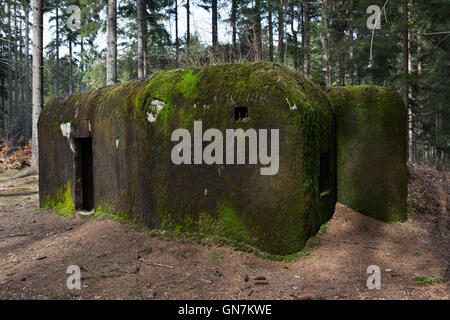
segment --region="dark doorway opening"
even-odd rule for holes
[[[248,108],[246,107],[235,107],[235,121],[243,121],[247,119],[248,117]]]
[[[92,210],[94,206],[93,191],[93,176],[92,153],[92,140],[91,136],[86,138],[78,138],[74,139],[75,145],[75,177],[76,181],[75,192],[75,205],[77,210]]]
[[[319,193],[327,192],[325,191],[329,190],[329,188],[329,153],[325,153],[320,155],[320,165],[319,184]]]

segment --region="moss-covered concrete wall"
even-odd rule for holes
[[[337,149],[338,201],[368,216],[385,221],[397,221],[406,219],[407,211],[407,147],[406,143],[407,125],[407,111],[400,95],[394,91],[386,88],[371,86],[357,86],[332,88],[329,93],[336,113],[337,137]]]
[[[94,201],[96,207],[110,208],[127,217],[151,227],[167,229],[218,234],[253,245],[271,253],[288,254],[301,250],[309,237],[315,234],[321,225],[332,217],[336,200],[335,130],[331,105],[328,98],[319,87],[301,75],[276,64],[256,63],[252,64],[231,64],[157,73],[149,80],[124,83],[54,100],[43,109],[39,123],[40,149],[40,197],[42,206],[62,201],[67,194],[75,195],[74,155],[69,141],[76,136],[83,122],[89,121],[93,145]],[[171,133],[177,128],[187,128],[193,136],[194,120],[202,120],[203,130],[216,127],[225,135],[225,129],[280,129],[280,164],[278,175],[264,176],[260,174],[260,165],[174,165],[170,159],[171,151],[176,142],[171,142]],[[319,189],[320,156],[327,154],[329,186],[321,195]],[[249,118],[244,122],[235,122],[234,111],[235,106],[248,107]],[[71,137],[64,136],[61,125],[71,123]],[[163,108],[159,112],[152,103],[156,100],[163,102]],[[149,113],[157,117],[155,122],[148,121]]]

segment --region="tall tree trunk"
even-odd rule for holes
[[[68,38],[69,44],[69,94],[70,96],[73,92],[73,51],[72,46],[73,48],[71,35],[69,32],[69,40]]]
[[[32,123],[32,157],[31,166],[29,172],[32,173],[39,173],[38,163],[38,134],[37,125],[39,117],[43,104],[43,0],[34,0],[33,11],[33,86],[33,100]]]
[[[236,60],[237,58],[237,11],[237,4],[238,6],[237,0],[232,0],[231,22],[232,26],[232,40],[233,60]]]
[[[344,24],[345,23],[341,22],[338,25],[339,30],[338,31],[338,36],[339,64],[339,85],[341,86],[345,86],[345,70],[344,66],[345,58],[344,46],[345,36],[345,29]],[[341,18],[342,20],[342,15]]]
[[[356,81],[357,85],[361,85],[361,65],[357,58],[356,67]],[[356,28],[355,32],[356,40],[359,41],[358,28]]]
[[[284,63],[284,0],[279,0],[278,5],[278,59],[279,63]]]
[[[258,61],[262,61],[263,57],[262,42],[262,36],[261,15],[261,0],[255,0],[255,21],[256,51],[255,60]]]
[[[418,159],[423,159],[424,157],[424,149],[423,128],[423,124],[422,124],[418,126],[417,137],[417,147],[416,151]],[[419,79],[422,77],[422,46],[423,42],[422,37],[419,33],[418,38],[417,57],[417,75]],[[422,92],[421,94],[420,90],[417,96],[418,100],[417,106],[418,108],[418,114],[422,115],[424,109]]]
[[[321,37],[322,47],[322,61],[323,65],[322,69],[324,78],[326,85],[331,85],[329,74],[329,59],[328,36],[328,0],[322,0],[322,23],[324,30],[322,33]]]
[[[354,86],[354,76],[353,61],[354,53],[353,49],[354,47],[353,43],[354,29],[354,25],[353,4],[353,0],[350,0],[350,4],[349,8],[350,12],[349,19],[350,19],[349,34],[349,76],[350,86]]]
[[[56,31],[55,29],[56,37],[55,43],[56,59],[56,68],[55,72],[56,90],[56,96],[60,96],[60,58],[59,49],[60,43],[59,39],[60,35],[59,26],[59,9],[60,8],[56,7]]]
[[[268,7],[268,17],[269,45],[269,61],[273,62],[274,60],[273,55],[274,57],[273,38],[273,19],[272,14],[273,12],[272,1],[268,1],[267,3]],[[233,0],[235,1],[237,0]]]
[[[294,64],[294,69],[298,70],[298,46],[297,31],[294,27],[295,13],[294,3],[290,3],[289,5],[290,9],[290,17],[291,19],[290,24],[291,32],[293,37],[294,57],[293,56]]]
[[[111,85],[117,83],[117,0],[108,0],[107,35],[107,72],[107,85]]]
[[[137,47],[138,55],[138,78],[142,78],[145,77],[145,71],[144,58],[145,54],[144,43],[144,34],[145,30],[144,23],[144,17],[145,5],[144,0],[138,0],[137,5],[137,16],[138,38],[138,49]]]
[[[84,67],[85,65],[84,57],[85,57],[84,43],[84,39],[83,35],[80,35],[80,71],[79,84],[79,88],[80,92],[83,92],[84,90],[83,74],[85,69]]]
[[[304,43],[305,54],[304,65],[304,69],[305,75],[309,76],[310,74],[310,12],[309,1],[305,1],[304,4],[304,32],[305,36]]]
[[[190,47],[191,38],[190,35],[190,0],[186,0],[186,12],[187,16],[186,21],[187,25],[186,38],[186,47],[189,51]]]
[[[298,19],[298,23],[301,28],[301,40],[300,44],[301,48],[299,56],[300,63],[303,74],[304,73],[305,53],[304,46],[305,48],[305,37],[306,39],[305,31],[304,10],[304,3],[303,1],[300,5],[300,13]]]
[[[24,108],[25,100],[24,95],[26,94],[24,93],[25,87],[25,81],[24,72],[25,58],[23,53],[24,45],[24,39],[22,33],[23,28],[22,27],[22,19],[20,19],[19,28],[19,45],[20,51],[19,49],[20,67],[20,114],[21,122],[20,120],[21,126],[21,134],[25,139],[25,134],[24,130],[25,126],[25,116],[24,112],[25,106]]]
[[[345,58],[345,40],[346,18],[346,14],[345,9],[342,5],[341,7],[336,7],[337,13],[337,20],[336,24],[337,38],[338,62],[338,70],[339,86],[345,86],[345,70],[344,66]]]
[[[14,2],[14,92],[13,125],[13,146],[17,146],[17,141],[18,135],[20,131],[19,122],[19,82],[18,78],[19,74],[18,51],[18,41],[19,35],[18,37],[17,12],[17,4],[18,3]]]
[[[8,27],[9,25],[8,32],[8,103],[9,107],[8,112],[8,140],[13,139],[14,135],[14,109],[13,86],[13,69],[12,46],[13,39],[12,35],[11,18],[12,14],[11,3],[8,3]]]
[[[212,46],[217,46],[218,44],[218,13],[217,0],[212,0],[211,8],[212,10]]]
[[[29,48],[30,43],[29,38],[29,9],[27,1],[24,1],[25,15],[25,72],[24,76],[25,76],[25,86],[24,109],[24,117],[25,121],[24,130],[24,135],[27,140],[31,138],[31,129],[30,98],[30,72],[29,65],[30,67]]]
[[[179,65],[179,40],[178,19],[178,0],[175,0],[175,38],[176,56],[176,66],[178,69]]]
[[[1,94],[1,107],[0,111],[2,116],[2,122],[3,126],[1,129],[0,134],[7,137],[7,122],[6,115],[7,117],[6,106],[6,95],[2,94]],[[1,93],[3,93],[4,90],[6,90],[5,85],[5,80],[2,76],[1,81]]]
[[[409,135],[409,145],[408,147],[410,152],[409,157],[410,161],[414,161],[416,158],[416,138],[415,129],[416,115],[411,108],[410,110],[409,121],[410,122],[408,130],[409,130],[408,137]],[[412,35],[409,31],[408,34],[408,74],[414,74],[414,69],[411,50],[411,41],[413,41]],[[415,96],[413,98],[413,88],[408,89],[408,98],[409,102],[413,102],[412,105],[414,105]]]
[[[405,77],[403,91],[403,99],[405,104],[408,111],[408,137],[406,137],[408,140],[408,158],[410,162],[412,159],[412,121],[411,123],[412,113],[409,104],[408,93],[409,95],[409,83],[408,79],[409,73],[409,53],[408,20],[408,10],[407,8],[408,4],[408,0],[403,0],[402,6],[403,12],[403,25],[404,23],[403,30],[403,72]]]
[[[440,145],[440,102],[436,104],[435,111],[435,143],[434,141],[436,152],[435,157],[436,169],[441,172],[442,166],[441,159],[442,155],[442,151]]]

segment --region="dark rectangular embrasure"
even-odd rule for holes
[[[94,206],[93,193],[93,177],[92,154],[92,140],[91,136],[86,138],[78,138],[74,139],[75,145],[75,177],[76,181],[75,188],[75,205],[77,210],[92,210]]]

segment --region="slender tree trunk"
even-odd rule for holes
[[[71,34],[69,34],[69,40],[68,38],[69,44],[69,95],[73,94],[73,51],[72,46],[73,48]]]
[[[20,67],[20,102],[21,100],[20,106],[21,128],[21,134],[25,139],[25,105],[24,107],[25,101],[25,97],[24,99],[25,91],[24,93],[25,87],[25,78],[24,74],[25,58],[23,53],[24,43],[24,39],[22,33],[23,28],[22,27],[22,19],[20,20],[19,29],[19,43],[20,51],[19,49]]]
[[[356,67],[356,83],[357,85],[361,85],[361,65],[357,58]],[[358,28],[356,28],[355,31],[356,41],[359,41]]]
[[[175,37],[176,55],[176,66],[178,69],[179,65],[179,38],[178,33],[179,35],[178,24],[178,0],[175,0]]]
[[[43,104],[43,0],[34,0],[33,11],[33,103],[32,126],[32,159],[29,173],[39,173],[38,160],[38,131],[37,125],[39,117]]]
[[[403,31],[403,72],[405,77],[403,91],[403,99],[405,104],[408,111],[408,137],[406,137],[408,140],[408,158],[410,162],[412,159],[412,124],[411,119],[412,121],[412,113],[409,105],[409,101],[408,97],[409,93],[409,83],[408,79],[409,73],[409,54],[408,23],[408,10],[407,8],[408,4],[408,0],[403,0],[402,6],[403,12],[403,24],[404,22]]]
[[[324,30],[321,36],[322,48],[322,61],[323,65],[322,69],[325,82],[327,85],[331,85],[329,74],[329,59],[328,36],[328,1],[326,0],[322,0],[322,23]]]
[[[291,3],[289,4],[290,8],[290,17],[291,19],[290,24],[291,32],[293,37],[294,57],[293,56],[294,64],[294,69],[298,70],[298,47],[297,30],[295,30],[294,26],[295,16],[295,12],[294,3]]]
[[[7,126],[7,122],[6,115],[7,117],[6,106],[6,97],[4,94],[1,94],[1,112],[3,123],[2,121],[3,127],[1,132],[0,130],[0,134],[2,134],[2,137],[7,137],[8,135],[7,130],[8,130]],[[3,77],[1,79],[1,92],[3,93],[4,90],[6,90],[5,85],[5,81]]]
[[[212,46],[217,46],[218,44],[218,13],[217,0],[212,0],[211,8],[212,10]]]
[[[82,92],[84,91],[84,87],[83,76],[85,68],[84,69],[85,64],[85,60],[84,39],[83,35],[80,35],[80,71],[79,84],[79,88],[80,92]]]
[[[13,137],[12,135],[13,142],[13,146],[17,146],[17,141],[20,130],[19,113],[19,81],[18,76],[19,76],[18,47],[18,37],[19,39],[18,31],[17,18],[18,20],[17,13],[17,4],[18,3],[14,2],[14,92],[13,125]]]
[[[30,99],[30,39],[29,34],[30,30],[29,15],[29,10],[27,1],[24,1],[25,15],[25,81],[24,116],[25,122],[24,131],[25,137],[27,140],[31,138]]]
[[[299,56],[300,67],[302,72],[304,73],[305,53],[304,46],[305,48],[305,37],[306,39],[305,31],[304,12],[304,3],[303,1],[300,5],[300,13],[298,19],[298,23],[301,28],[301,39],[300,46],[301,48]]]
[[[353,62],[354,54],[354,46],[353,42],[354,30],[354,25],[353,4],[353,0],[351,0],[350,3],[350,13],[349,18],[350,16],[349,36],[349,76],[350,86],[354,86],[354,70],[353,66],[354,60]]]
[[[283,0],[279,0],[278,5],[278,59],[279,63],[284,63],[284,2]]]
[[[237,0],[232,0],[232,10],[231,14],[232,34],[232,42],[233,58],[234,62],[237,58],[237,4]]]
[[[60,8],[56,7],[56,31],[55,29],[56,37],[55,43],[56,59],[56,68],[55,72],[56,90],[56,96],[60,96],[60,58],[59,49],[60,43],[59,36],[60,38],[59,23],[59,9]]]
[[[305,73],[308,77],[310,74],[310,12],[309,1],[305,1],[304,3],[304,7],[305,35]]]
[[[411,108],[409,118],[410,118],[409,131],[408,136],[409,134],[409,146],[408,146],[410,154],[409,155],[410,161],[414,161],[416,158],[416,140],[415,129],[416,115]],[[411,48],[412,35],[409,31],[408,34],[408,74],[414,74],[414,69],[412,57]],[[409,88],[408,93],[408,98],[409,102],[415,101],[415,97],[413,97],[413,90]]]
[[[345,59],[344,46],[345,34],[345,30],[344,23],[341,21],[338,25],[339,30],[338,31],[338,40],[339,46],[338,44],[339,56],[339,85],[341,86],[345,86],[345,70],[344,65]],[[342,15],[340,19],[343,19]]]
[[[424,157],[424,149],[423,128],[423,124],[422,124],[418,126],[417,139],[417,157],[421,159],[425,158]],[[422,78],[422,38],[420,34],[418,35],[417,60],[417,72],[418,78]],[[423,115],[423,108],[424,110],[423,101],[423,97],[419,90],[418,96],[417,94],[418,101],[417,105],[418,109],[418,114]],[[422,120],[420,119],[420,121],[424,121]]]
[[[231,14],[230,18],[231,26],[231,51],[232,49],[231,59],[236,62],[237,56],[237,27],[236,23],[237,15],[237,0],[232,0],[231,3]]]
[[[144,17],[145,5],[144,0],[138,0],[137,5],[137,16],[138,38],[138,50],[137,48],[138,54],[138,78],[142,78],[145,77],[145,73],[144,58],[145,55],[144,50]]]
[[[11,3],[8,3],[8,27],[9,25],[8,32],[8,103],[9,107],[8,112],[8,138],[9,140],[13,139],[14,135],[14,113],[13,84],[13,68],[12,49],[12,45],[13,39],[12,35],[11,18],[12,14]]]
[[[117,83],[117,0],[108,0],[107,35],[107,81],[107,85],[111,85]]]
[[[346,18],[347,18],[344,6],[336,7],[337,15],[337,20],[335,24],[337,35],[337,40],[338,62],[338,72],[339,86],[345,86],[345,70],[344,65],[346,53],[345,50],[345,40]]]
[[[442,151],[440,147],[440,102],[436,104],[435,111],[435,145],[436,151],[435,158],[436,168],[439,172],[442,169],[441,162]]]
[[[190,0],[186,0],[186,12],[187,16],[186,21],[187,25],[186,38],[186,47],[189,51],[190,47],[190,43],[191,39],[190,34]]]
[[[262,36],[261,15],[261,0],[255,0],[255,26],[256,46],[256,61],[262,61],[263,57],[262,42]]]
[[[274,60],[273,56],[274,56],[273,37],[273,20],[272,13],[273,8],[272,5],[272,1],[268,1],[268,17],[269,45],[269,61],[273,62]]]

